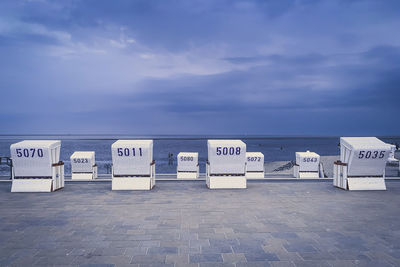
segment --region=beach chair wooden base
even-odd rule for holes
[[[247,183],[246,176],[207,176],[206,183],[208,188],[211,189],[243,189],[247,188]]]
[[[64,162],[60,162],[52,165],[52,176],[44,178],[45,177],[15,177],[13,172],[11,192],[51,192],[55,191],[64,187]]]
[[[153,177],[113,177],[112,180],[112,190],[150,190],[154,187],[155,183],[155,178]]]
[[[52,192],[52,180],[50,179],[14,179],[12,183],[11,192]]]
[[[372,178],[364,177],[360,178],[359,177],[355,178],[347,178],[348,191],[349,190],[386,190],[386,186],[384,178]]]
[[[183,172],[179,171],[178,173],[177,171],[177,179],[198,179],[199,177],[199,173],[197,172]]]
[[[382,177],[347,177],[347,164],[339,161],[334,162],[334,173],[333,182],[334,186],[341,188],[341,189],[354,191],[359,190],[386,190],[385,178],[384,174]]]
[[[92,173],[72,173],[71,179],[74,180],[93,180],[94,178],[94,174]]]
[[[249,179],[264,179],[265,177],[265,176],[264,172],[247,172],[246,174],[246,178]]]

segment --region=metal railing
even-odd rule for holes
[[[10,170],[10,179],[12,179],[12,175],[13,167],[12,159],[8,157],[0,157],[0,165],[5,165],[9,166]]]

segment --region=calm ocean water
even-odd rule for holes
[[[65,173],[70,175],[70,157],[74,151],[95,151],[96,155],[96,162],[99,167],[99,174],[103,174],[110,173],[111,159],[111,144],[118,139],[129,139],[142,138],[154,140],[154,158],[156,162],[156,173],[176,173],[176,157],[179,152],[199,152],[200,171],[205,173],[205,164],[207,157],[207,139],[212,139],[216,136],[207,137],[191,136],[192,137],[185,136],[181,137],[177,136],[151,136],[147,137],[115,136],[39,136],[0,136],[0,157],[5,156],[10,156],[10,145],[17,142],[28,139],[49,139],[62,141],[61,150],[61,160],[65,162]],[[339,137],[260,137],[218,136],[217,138],[226,139],[240,139],[247,143],[247,152],[263,152],[266,162],[295,160],[295,152],[310,150],[316,152],[322,156],[331,155],[339,155]],[[400,144],[400,137],[379,137],[385,142],[395,144]],[[0,165],[0,175],[8,175],[9,171],[7,167]],[[168,153],[173,153],[173,162],[168,159]]]

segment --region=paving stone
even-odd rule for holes
[[[175,267],[199,267],[199,264],[197,263],[187,263],[183,264],[179,263],[175,263],[174,266]]]
[[[347,250],[366,251],[368,250],[366,246],[365,242],[362,238],[358,237],[357,237],[343,236],[345,237],[341,237],[337,238],[336,247],[337,247],[342,250]]]
[[[129,264],[131,261],[131,257],[123,256],[101,256],[91,255],[89,256],[76,256],[76,257],[72,263],[73,264],[80,264],[78,265],[85,264],[107,264],[124,265]]]
[[[341,260],[356,260],[371,261],[370,257],[365,253],[367,252],[359,251],[340,251],[338,252],[331,252],[331,253],[336,259]]]
[[[80,264],[79,267],[113,267],[116,265],[114,264]],[[120,266],[122,266],[121,264]]]
[[[199,239],[197,240],[190,240],[189,242],[189,246],[191,247],[206,246],[210,246],[210,242],[209,239]]]
[[[109,246],[110,247],[121,248],[136,247],[141,245],[141,241],[112,241]]]
[[[86,255],[93,254],[93,253],[95,249],[93,248],[77,248],[79,249],[74,249],[68,253],[68,255],[77,256],[82,256]]]
[[[272,236],[276,238],[286,239],[290,239],[299,238],[299,237],[296,233],[290,232],[275,232],[270,234],[272,235]]]
[[[295,252],[283,252],[279,251],[281,252],[274,252],[275,255],[282,261],[300,261],[304,260],[299,256],[299,253]]]
[[[14,257],[5,262],[2,261],[2,259],[0,259],[0,266],[30,266],[35,265],[39,258],[34,256],[22,256],[20,257]]]
[[[336,261],[331,261],[327,262],[332,266],[337,267],[355,266],[376,267],[387,267],[392,266],[390,267],[397,266],[399,265],[393,265],[386,261],[372,261],[352,260],[338,260]]]
[[[260,262],[262,261],[258,262],[254,262],[238,263],[237,262],[236,267],[268,267],[272,265],[268,262],[264,261]]]
[[[189,254],[168,254],[170,255],[166,255],[166,263],[179,264],[189,264]]]
[[[161,243],[162,242],[164,241],[148,240],[150,241],[141,241],[140,246],[145,247],[160,247]],[[163,246],[167,246],[165,245],[163,244]]]
[[[235,267],[235,264],[229,263],[223,263],[217,262],[219,263],[213,262],[207,262],[205,263],[200,263],[199,266],[202,267]]]
[[[317,252],[317,250],[312,245],[306,244],[300,242],[298,243],[284,244],[283,246],[285,247],[288,252]]]
[[[298,267],[329,267],[331,266],[329,262],[327,261],[316,260],[314,261],[304,261],[294,262],[295,266]]]
[[[333,267],[357,267],[362,266],[359,261],[353,260],[337,260],[333,261],[328,261],[329,264]]]
[[[269,266],[274,267],[295,267],[294,263],[291,261],[273,261],[268,263],[271,265]]]
[[[218,245],[214,246],[202,246],[201,248],[201,252],[206,254],[219,253],[232,253],[232,249],[231,246],[227,245]]]
[[[131,248],[126,248],[125,251],[124,255],[127,256],[144,255],[148,254],[147,253],[148,248],[146,247],[135,247]]]
[[[260,244],[256,244],[252,245],[248,244],[240,244],[242,245],[238,245],[232,246],[232,248],[234,253],[261,253],[265,252]]]
[[[40,257],[36,257],[37,259],[34,264],[37,265],[41,266],[54,265],[69,265],[74,264],[75,258],[80,256],[72,256],[60,255],[60,256]]]
[[[239,241],[236,239],[215,239],[211,238],[213,239],[209,239],[209,245],[212,246],[232,246],[239,245]]]
[[[231,228],[215,228],[215,233],[225,233],[223,234],[230,233],[234,233],[233,229]]]
[[[179,233],[179,240],[194,240],[198,239],[198,234],[196,233]]]
[[[124,248],[96,248],[92,253],[93,255],[98,256],[115,256],[124,255],[126,249]]]
[[[215,238],[222,239],[226,237],[225,234],[217,233],[198,233],[198,238],[201,239],[208,239]]]
[[[165,263],[166,255],[152,254],[150,255],[136,255],[132,257],[131,263],[136,264],[142,265],[143,264],[163,264]]]
[[[26,248],[28,249],[19,249],[7,251],[5,251],[0,254],[0,259],[1,257],[2,259],[3,255],[7,255],[7,256],[11,255],[15,257],[24,257],[33,256],[37,255],[40,250],[36,249],[32,249]]]
[[[280,260],[276,255],[272,253],[260,252],[251,252],[249,253],[244,253],[247,262],[260,261],[278,261]]]
[[[0,266],[59,265],[82,265],[89,264],[111,266],[143,265],[148,266],[225,266],[233,264],[242,266],[400,266],[400,216],[397,211],[400,204],[400,181],[387,181],[387,191],[349,192],[334,188],[330,181],[306,182],[271,182],[267,181],[249,182],[248,190],[209,190],[200,181],[168,182],[159,181],[155,190],[147,192],[111,192],[109,183],[67,183],[65,188],[50,194],[10,194],[10,183],[0,183],[0,203],[8,203],[0,207]]]
[[[159,263],[155,264],[140,264],[137,266],[142,267],[174,267],[174,264],[170,264],[164,263],[165,264]],[[129,267],[131,266],[130,264]]]
[[[72,250],[72,249],[40,249],[36,254],[37,257],[47,257],[62,256],[66,256],[71,254],[69,252],[73,251]]]
[[[147,253],[150,254],[177,254],[178,252],[178,248],[176,247],[152,247],[148,249]]]
[[[305,260],[334,260],[335,258],[332,254],[323,252],[299,252],[299,255]]]
[[[223,262],[230,263],[241,263],[246,262],[246,259],[244,254],[242,253],[224,253],[222,254]]]
[[[189,255],[189,259],[190,263],[195,263],[212,262],[223,262],[222,255],[220,254],[192,254],[194,255]]]

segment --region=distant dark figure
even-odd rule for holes
[[[281,145],[280,150],[283,150],[283,147]]]
[[[399,150],[399,145],[400,144],[396,143],[395,142],[396,150]]]
[[[107,174],[111,174],[112,166],[112,164],[108,163],[107,163],[103,166],[105,166]]]
[[[169,153],[168,156],[168,165],[173,165],[173,153]]]

